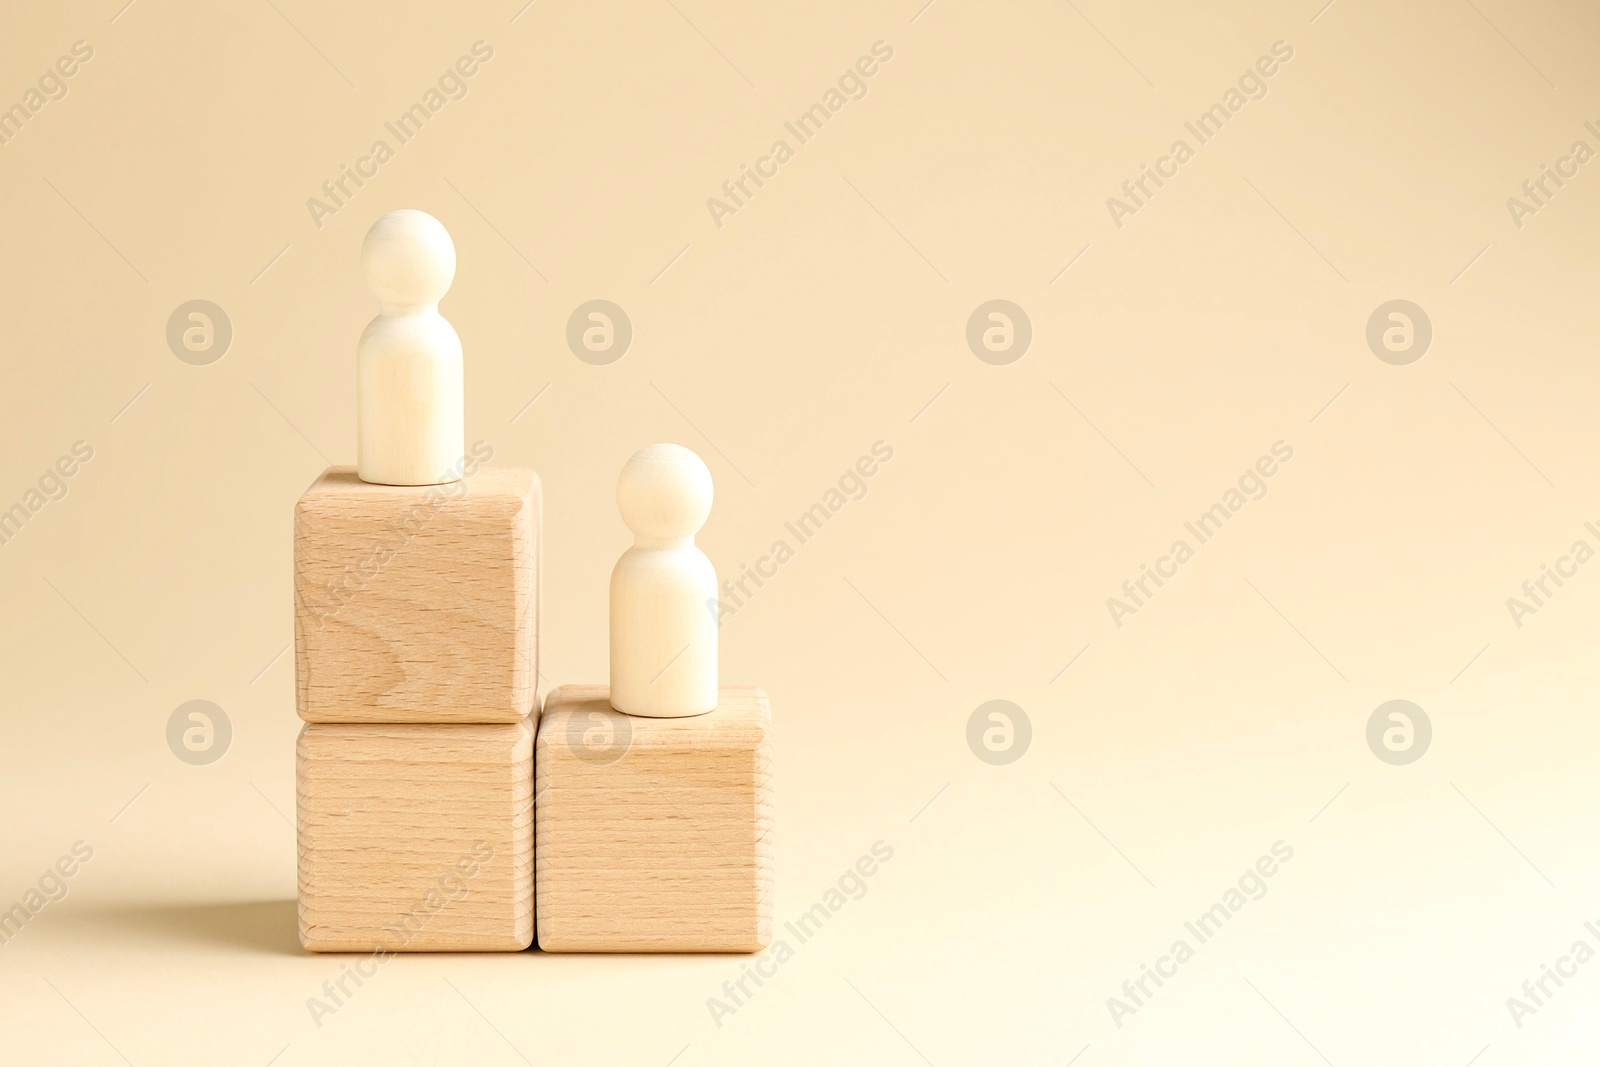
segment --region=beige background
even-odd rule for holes
[[[95,55],[0,153],[1,508],[82,439],[95,456],[0,554],[2,908],[80,839],[95,856],[0,954],[0,1023],[9,1059],[77,1063],[583,1063],[1574,1064],[1595,1058],[1600,964],[1587,965],[1518,1029],[1505,1002],[1600,920],[1595,643],[1600,567],[1587,566],[1519,630],[1505,603],[1600,518],[1593,445],[1599,164],[1590,164],[1519,230],[1505,202],[1600,120],[1600,12],[1576,0],[1177,4],[932,2],[732,5],[711,0],[364,5],[257,0],[219,5],[117,1],[6,10],[0,40],[0,104],[16,101],[79,39]],[[708,459],[719,495],[701,542],[724,576],[753,561],[879,439],[894,460],[722,630],[723,678],[767,688],[778,724],[779,920],[794,918],[880,838],[895,858],[739,1012],[716,1026],[705,1003],[742,970],[740,958],[429,957],[395,960],[319,1029],[305,1004],[345,961],[300,953],[294,934],[291,503],[327,463],[354,461],[355,338],[375,310],[356,253],[371,221],[400,205],[435,213],[455,237],[460,270],[443,308],[466,344],[468,433],[546,485],[545,674],[555,683],[605,678],[607,575],[627,539],[611,498],[620,463],[645,442],[678,440]],[[1295,459],[1121,630],[1104,603],[1280,439]],[[1116,1027],[1106,1004],[1279,839],[1295,857],[1147,1006]],[[881,39],[893,61],[720,230],[704,204]],[[319,231],[304,204],[480,39],[495,57]],[[1281,39],[1295,57],[1120,230],[1105,203]],[[636,338],[620,363],[591,367],[565,347],[567,316],[594,297],[625,307]],[[167,716],[196,697],[224,707],[235,737],[220,763],[190,767],[166,748]],[[972,309],[1000,297],[1026,309],[1035,340],[1011,366],[980,363],[963,338]],[[1381,363],[1363,338],[1373,308],[1400,297],[1426,309],[1435,339],[1419,363]],[[196,298],[224,307],[236,336],[219,363],[180,363],[163,336],[172,309]],[[1435,738],[1420,762],[1387,766],[1364,741],[1372,709],[1400,697],[1427,710]],[[968,715],[996,697],[1024,707],[1035,736],[1020,762],[990,767],[967,749]]]

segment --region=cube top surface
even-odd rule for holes
[[[297,754],[306,760],[330,759],[346,764],[368,761],[476,764],[497,762],[508,746],[529,756],[535,729],[533,718],[507,724],[384,724],[324,723],[303,725],[297,743]]]
[[[592,715],[625,717],[634,746],[751,749],[767,739],[771,731],[771,711],[766,693],[756,686],[720,688],[718,706],[704,715],[673,718],[662,718],[626,715],[611,708],[608,686],[593,684],[568,684],[551,691],[545,699],[539,743],[548,744],[558,741],[573,718],[587,722]]]
[[[525,468],[478,467],[460,481],[434,486],[392,486],[362,482],[348,466],[328,469],[303,495],[295,508],[295,611],[297,710],[305,721],[327,723],[513,723],[532,713],[536,700],[541,491],[537,474]]]
[[[361,481],[354,466],[333,466],[324,471],[299,499],[298,510],[313,510],[330,507],[342,511],[353,496],[363,507],[404,509],[426,502],[429,498],[442,497],[446,506],[469,499],[484,501],[487,507],[517,508],[539,491],[539,479],[534,471],[527,468],[480,466],[473,475],[452,482],[414,486],[381,484]]]

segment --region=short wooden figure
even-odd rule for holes
[[[766,695],[756,687],[722,689],[715,708],[701,717],[637,718],[613,710],[606,686],[567,685],[548,695],[535,747],[536,903],[539,947],[549,952],[756,952],[772,938],[774,861],[771,717]]]
[[[350,468],[332,467],[302,496],[295,510],[295,633],[298,712],[305,721],[357,723],[518,723],[536,708],[541,487],[535,472],[520,468],[481,467],[469,456],[462,480],[442,487],[403,487],[366,483]]]
[[[361,480],[388,485],[422,485],[448,483],[460,477],[464,453],[464,378],[462,345],[455,329],[439,312],[438,304],[453,282],[456,264],[454,245],[441,222],[425,212],[410,209],[391,212],[375,222],[362,245],[362,265],[367,284],[379,301],[380,312],[365,329],[358,344],[357,467]]]
[[[300,937],[307,950],[336,952],[483,951],[524,949],[532,941],[532,720],[508,725],[384,725],[308,724],[302,727],[297,748]]]
[[[712,477],[703,461],[689,449],[673,444],[655,444],[638,451],[623,467],[615,493],[620,513],[636,539],[614,567],[610,590],[610,699],[615,709],[634,715],[658,717],[698,716],[712,710],[718,703],[716,573],[707,556],[694,544],[694,536],[709,516],[713,495]]]

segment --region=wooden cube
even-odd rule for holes
[[[313,951],[438,951],[521,950],[532,941],[532,746],[535,727],[532,719],[512,724],[305,724],[297,744],[299,923],[302,945]]]
[[[771,717],[766,695],[758,688],[723,688],[715,711],[687,718],[642,718],[611,710],[606,686],[566,686],[548,695],[535,747],[537,925],[540,949],[555,952],[755,952],[768,945],[772,937],[774,864]]]
[[[532,713],[536,699],[541,494],[537,476],[528,469],[483,467],[450,485],[410,487],[369,484],[358,479],[353,468],[335,467],[327,470],[299,501],[295,513],[295,619],[297,707],[306,722],[399,723],[403,722],[516,723]]]

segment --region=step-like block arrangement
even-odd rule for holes
[[[617,506],[635,541],[611,573],[611,686],[568,686],[550,695],[542,724],[537,703],[542,502],[539,478],[529,469],[481,467],[493,450],[464,455],[463,348],[437,306],[456,276],[455,248],[444,226],[425,212],[401,209],[379,218],[362,243],[362,271],[380,309],[357,343],[357,467],[331,467],[302,495],[294,514],[296,710],[304,721],[297,747],[299,922],[302,943],[313,952],[516,951],[538,939],[547,951],[755,952],[770,944],[773,931],[773,827],[771,715],[765,694],[754,688],[718,688],[717,626],[704,609],[717,593],[715,567],[693,541],[713,506],[713,480],[703,460],[681,445],[653,444],[634,453],[617,480]]]
[[[528,469],[474,466],[472,473],[458,482],[434,486],[392,486],[364,483],[350,467],[330,467],[302,497],[294,512],[297,711],[305,721],[325,723],[516,723],[533,713],[537,687],[541,496],[538,476]]]
[[[539,947],[551,952],[755,952],[769,944],[772,935],[774,866],[771,716],[766,695],[758,688],[722,688],[715,711],[686,718],[641,718],[611,710],[607,686],[568,686],[548,695],[535,747],[536,871],[535,894]]]
[[[532,940],[533,824],[532,763],[534,721],[506,724],[305,724],[297,746],[300,939],[312,951],[471,951],[527,949]]]

